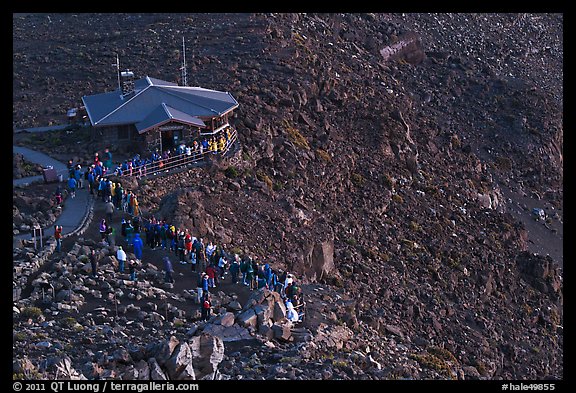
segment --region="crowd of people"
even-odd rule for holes
[[[77,189],[82,189],[87,183],[91,195],[97,194],[104,202],[107,197],[111,197],[115,206],[121,205],[124,211],[134,209],[134,204],[132,200],[126,201],[124,190],[118,189],[119,196],[115,198],[115,189],[119,182],[112,182],[109,178],[113,176],[119,177],[126,175],[142,177],[147,175],[148,171],[155,171],[162,168],[165,162],[173,156],[186,155],[195,160],[201,157],[206,153],[223,154],[233,141],[233,131],[230,126],[220,133],[219,137],[214,136],[210,138],[194,139],[190,144],[182,143],[176,147],[160,152],[156,150],[148,157],[144,158],[136,153],[131,159],[127,159],[114,165],[112,152],[106,148],[102,157],[98,151],[94,155],[93,162],[82,169],[82,165],[71,160],[68,161],[68,178],[66,182],[66,187],[72,199]],[[62,205],[64,199],[59,185],[54,196],[56,206]]]
[[[185,156],[190,157],[194,161],[201,158],[205,153],[220,154],[224,154],[233,139],[232,129],[229,126],[225,131],[221,132],[219,137],[213,136],[210,138],[204,137],[201,141],[194,139],[191,143],[187,144],[183,142],[176,147],[161,152],[155,151],[148,157],[141,157],[140,154],[136,154],[130,159],[124,160],[124,162],[118,162],[114,169],[110,170],[112,174],[118,176],[122,176],[127,174],[131,176],[135,175],[139,177],[144,176],[150,171],[153,172],[163,167],[168,159],[178,156]]]
[[[202,310],[202,319],[209,320],[211,312],[211,293],[229,276],[231,284],[246,285],[250,291],[265,288],[279,293],[286,305],[288,319],[295,322],[301,319],[303,306],[302,292],[295,275],[285,271],[273,269],[270,264],[248,256],[228,253],[223,246],[201,237],[193,236],[188,228],[178,228],[167,220],[154,217],[147,218],[141,217],[136,194],[130,190],[125,191],[120,181],[113,181],[107,176],[112,166],[112,156],[107,148],[103,161],[97,152],[93,162],[83,174],[81,165],[74,165],[69,161],[70,179],[68,186],[72,196],[77,188],[81,188],[87,184],[91,194],[103,202],[105,215],[99,222],[100,241],[107,245],[115,246],[117,232],[112,223],[114,218],[120,211],[127,214],[121,220],[119,229],[121,237],[129,249],[134,253],[135,259],[127,260],[126,251],[122,245],[117,246],[116,258],[118,262],[117,272],[122,273],[128,268],[130,280],[137,282],[137,272],[141,263],[145,246],[150,250],[164,250],[174,254],[176,260],[182,265],[189,265],[196,284],[196,302]],[[228,138],[221,137],[220,141],[212,140],[205,140],[200,143],[195,142],[193,147],[178,146],[177,154],[201,154],[205,151],[217,151],[227,144]],[[174,269],[170,255],[162,258],[165,283],[174,283]],[[131,171],[142,166],[138,161],[138,156],[131,163],[125,162],[126,167],[114,170],[115,175],[125,170]],[[90,257],[95,277],[97,270],[97,257],[93,253]],[[159,161],[170,156],[168,152],[161,157],[153,155],[151,162]],[[61,246],[61,229],[57,236],[57,249]]]
[[[301,318],[301,314],[297,310],[303,308],[302,292],[294,274],[284,271],[277,271],[271,267],[269,263],[263,263],[245,254],[242,258],[237,254],[229,254],[223,246],[201,237],[194,237],[187,228],[178,228],[173,224],[153,216],[148,219],[135,215],[121,219],[120,236],[135,255],[135,260],[126,261],[126,251],[119,245],[116,256],[118,263],[118,272],[124,273],[127,264],[131,281],[137,281],[137,270],[142,260],[144,248],[151,250],[164,250],[173,255],[180,265],[190,265],[190,271],[196,279],[196,302],[202,309],[202,319],[209,320],[211,312],[211,292],[229,277],[232,284],[245,285],[251,291],[263,288],[278,292],[286,304],[287,318],[295,322]],[[109,236],[116,231],[108,223],[107,218],[101,218],[99,229],[102,241],[113,246],[114,240]],[[165,283],[174,283],[174,268],[171,257],[167,255],[162,258],[162,266]]]
[[[227,252],[223,246],[192,235],[188,228],[179,228],[165,220],[158,219],[153,216],[148,220],[134,215],[131,219],[122,219],[121,230],[122,237],[128,245],[132,247],[137,260],[141,260],[144,245],[149,250],[164,250],[174,254],[175,260],[182,265],[190,265],[190,270],[197,279],[197,293],[196,302],[201,306],[204,320],[210,317],[210,292],[217,288],[229,275],[231,283],[248,286],[250,291],[265,288],[278,292],[286,302],[289,320],[297,321],[299,316],[296,310],[302,306],[302,298],[301,289],[294,275],[288,272],[276,271],[267,263],[262,263],[248,256],[241,257],[237,254],[233,255]],[[174,268],[170,256],[165,256],[162,260],[162,265],[165,283],[174,283]]]

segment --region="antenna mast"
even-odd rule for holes
[[[186,67],[185,48],[185,40],[183,35],[182,39],[183,53],[183,64],[181,69],[182,73],[182,80],[183,86],[187,86],[187,78]]]
[[[120,66],[118,54],[116,52],[116,64],[114,65],[117,69],[118,87],[119,92],[122,94],[121,79],[120,70]]]

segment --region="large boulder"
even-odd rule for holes
[[[151,358],[148,360],[148,364],[150,371],[150,379],[153,380],[168,380],[168,378],[160,366],[155,358]]]
[[[241,326],[247,328],[251,326],[255,328],[257,325],[257,316],[253,309],[248,309],[240,314],[236,319],[237,323]]]
[[[186,342],[181,342],[174,350],[171,357],[166,361],[165,366],[170,379],[195,379],[195,375],[192,362],[192,352],[189,346]]]
[[[272,329],[274,338],[285,341],[289,341],[292,335],[291,330],[291,323],[286,323],[280,324],[276,323],[272,325]]]
[[[192,353],[194,371],[197,379],[201,379],[206,376],[215,374],[218,366],[223,359],[224,355],[224,347],[223,340],[219,337],[208,334],[201,334],[203,335],[193,337],[190,342],[190,349]]]
[[[294,271],[298,274],[312,282],[319,282],[328,278],[336,274],[336,270],[334,262],[334,239],[330,239],[324,241],[305,244],[303,251],[299,256],[293,268]]]

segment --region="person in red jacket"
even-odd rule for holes
[[[184,244],[185,246],[185,255],[188,256],[191,254],[192,250],[192,245],[193,243],[191,234],[190,234],[188,229],[186,229],[185,232]]]
[[[206,293],[203,300],[202,305],[202,320],[207,321],[209,320],[211,311],[211,303],[210,294]]]
[[[60,252],[61,251],[62,233],[62,226],[56,225],[55,224],[54,231],[54,235],[56,242],[56,252]]]
[[[208,277],[208,284],[210,288],[216,288],[214,280],[217,273],[216,270],[215,266],[211,264],[211,265],[208,266],[206,270],[206,273]]]

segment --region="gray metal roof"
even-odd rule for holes
[[[196,122],[201,119],[193,120],[199,117],[209,118],[222,115],[238,107],[238,103],[230,93],[196,87],[177,86],[177,84],[147,77],[134,81],[135,87],[134,93],[124,98],[120,94],[118,90],[110,92],[81,97],[86,108],[88,115],[93,126],[104,126],[141,123],[140,129],[145,130],[149,128],[148,124],[155,118],[162,119],[162,104],[179,114],[176,118],[182,119],[187,118],[186,122]]]
[[[205,123],[197,117],[191,116],[168,106],[163,103],[155,109],[142,121],[136,124],[136,128],[140,134],[141,134],[156,126],[166,123],[173,120],[192,125],[201,127],[205,127]]]

